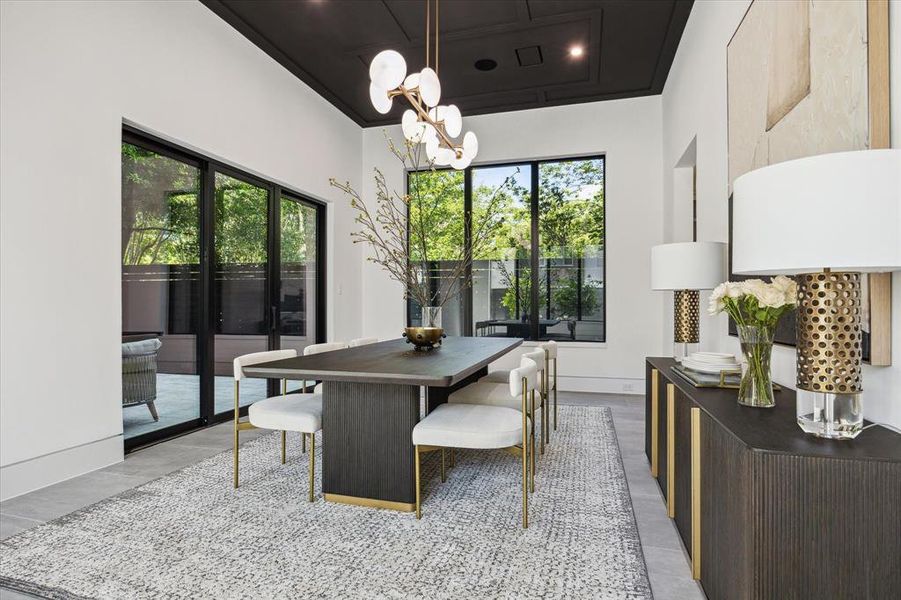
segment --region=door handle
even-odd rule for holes
[[[270,329],[272,332],[276,332],[278,328],[277,326],[278,312],[278,307],[273,304],[270,308]]]

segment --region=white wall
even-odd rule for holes
[[[561,343],[560,371],[561,389],[622,392],[627,385],[634,393],[643,392],[644,356],[661,353],[659,330],[662,326],[661,304],[664,295],[649,290],[649,248],[662,240],[661,204],[662,190],[662,133],[660,96],[466,117],[463,126],[476,132],[481,143],[476,165],[523,159],[588,155],[606,152],[606,229],[607,343]],[[363,270],[363,334],[383,337],[397,337],[404,326],[403,290],[374,265],[366,264]],[[364,194],[375,194],[370,172],[375,165],[382,169],[389,183],[402,191],[404,183],[401,167],[385,146],[383,128],[364,129],[363,148]],[[399,143],[403,138],[398,126],[387,130]]]
[[[712,241],[728,241],[726,46],[750,4],[748,0],[729,2],[696,2],[692,10],[663,93],[663,135],[664,203],[672,203],[674,192],[673,169],[693,138],[697,137],[698,239]],[[901,385],[901,273],[893,276],[893,367],[864,367],[865,414],[867,418],[901,427],[901,401],[897,395]],[[892,146],[901,148],[901,1],[891,0],[891,40]],[[737,339],[728,335],[726,317],[712,318],[702,314],[702,344],[706,349],[739,353]],[[774,352],[774,379],[794,387],[796,351],[788,347],[777,347]],[[702,306],[706,306],[706,297],[702,297]]]
[[[120,331],[120,144],[123,119],[325,201],[342,200],[328,207],[329,338],[355,337],[360,329],[360,251],[347,242],[351,224],[346,204],[328,185],[329,175],[358,182],[361,156],[361,129],[198,2],[5,2],[0,3],[0,198],[0,372],[0,497],[6,498],[121,460],[122,442]]]

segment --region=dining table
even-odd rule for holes
[[[322,381],[322,490],[325,501],[411,512],[415,510],[414,447],[411,438],[413,428],[421,418],[423,409],[428,413],[447,400],[451,393],[476,381],[487,374],[488,365],[523,343],[521,338],[452,337],[448,336],[436,349],[418,351],[404,339],[396,339],[350,348],[250,365],[244,368],[245,376],[296,381]],[[421,401],[423,388],[425,392],[424,408]]]

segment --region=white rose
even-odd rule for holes
[[[716,300],[720,300],[726,295],[726,291],[728,283],[721,283],[714,288],[711,294],[711,301]]]
[[[768,285],[759,279],[749,279],[751,280],[746,280],[740,283],[740,288],[743,294],[747,294],[755,297],[756,298],[763,294],[763,291],[766,287]]]
[[[783,292],[774,286],[766,285],[759,290],[759,294],[755,294],[759,305],[763,307],[769,307],[778,308],[785,304],[785,296]]]
[[[724,285],[726,286],[725,293],[727,297],[733,298],[737,298],[741,297],[744,293],[741,283],[737,282],[728,282]]]
[[[793,305],[797,303],[797,284],[794,279],[780,275],[774,278],[771,284],[784,295],[785,304],[789,304]]]
[[[708,310],[708,314],[713,315],[717,315],[725,309],[725,305],[721,297],[711,296],[709,300]]]

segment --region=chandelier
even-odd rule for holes
[[[411,144],[424,144],[427,159],[437,165],[449,166],[455,169],[465,169],[477,155],[478,141],[475,133],[468,131],[459,142],[455,141],[462,132],[462,116],[458,107],[454,105],[440,105],[441,85],[438,76],[438,53],[439,49],[438,18],[438,0],[435,0],[435,22],[434,70],[430,63],[431,0],[426,0],[425,68],[418,72],[407,74],[406,61],[398,51],[385,50],[377,54],[370,65],[370,98],[375,109],[382,114],[386,114],[391,110],[394,98],[404,97],[412,107],[403,113],[401,123],[404,136]]]

